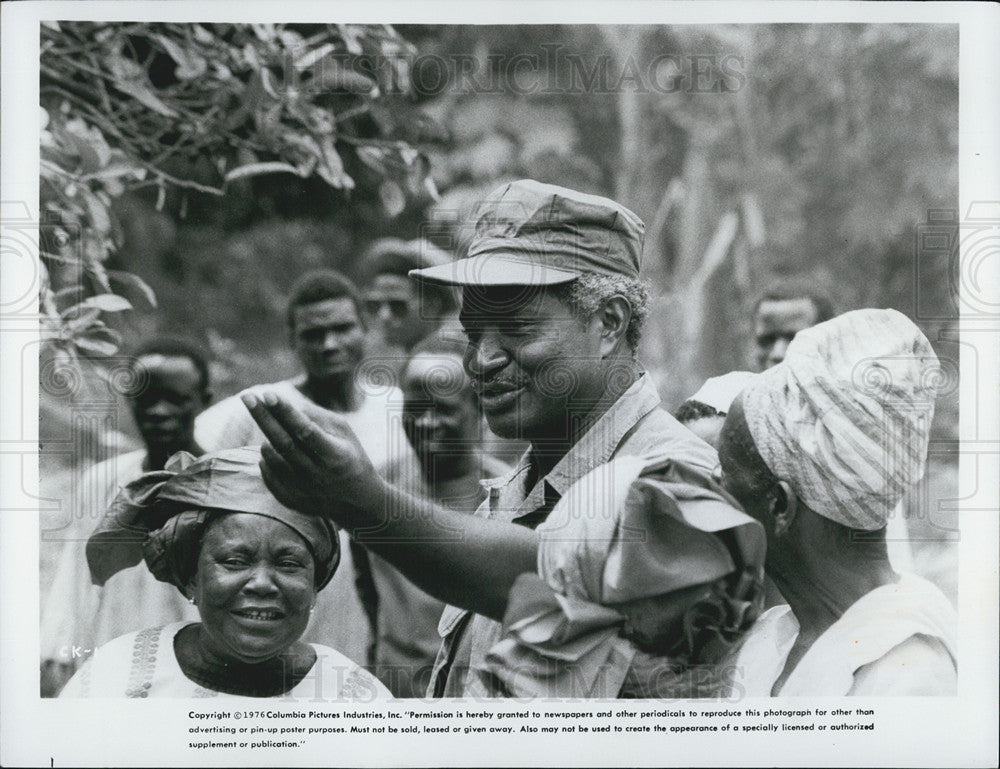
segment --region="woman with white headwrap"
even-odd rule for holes
[[[764,527],[767,537],[767,571],[789,603],[766,612],[746,637],[730,668],[743,674],[733,684],[744,696],[795,695],[954,695],[956,687],[955,635],[957,620],[949,602],[935,586],[915,576],[896,574],[888,558],[885,537],[886,520],[905,492],[920,480],[924,471],[939,368],[929,342],[911,321],[894,310],[862,310],[848,313],[797,334],[782,363],[756,377],[733,404],[723,428],[719,453],[724,485]]]

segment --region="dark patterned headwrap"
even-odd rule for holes
[[[194,575],[204,533],[211,522],[224,515],[235,512],[262,516],[283,522],[301,536],[314,558],[316,589],[322,589],[332,578],[340,559],[337,530],[329,519],[300,513],[281,504],[265,486],[259,469],[260,451],[253,446],[218,451],[197,458],[186,452],[179,452],[169,459],[163,471],[147,473],[123,487],[85,547],[93,584],[102,585],[114,574],[144,560],[155,578],[174,585],[184,592]]]
[[[475,669],[488,691],[501,697],[634,697],[636,691],[662,692],[667,685],[690,689],[695,680],[677,677],[691,666],[713,666],[743,635],[763,608],[765,538],[763,526],[737,508],[737,501],[704,472],[667,458],[623,456],[595,468],[570,487],[537,530],[540,537],[537,572],[522,574],[513,585],[503,621],[503,635]],[[634,666],[639,648],[623,636],[628,604],[672,619],[653,654],[672,663],[662,681],[657,678],[664,668]],[[659,597],[659,603],[645,605],[636,602]],[[629,682],[630,672],[649,677]]]

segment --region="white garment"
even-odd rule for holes
[[[360,406],[353,412],[337,412],[352,428],[375,467],[381,471],[389,462],[397,459],[410,451],[402,426],[403,396],[396,387],[359,384]],[[266,438],[237,394],[212,405],[195,419],[195,440],[207,453],[219,449],[261,445]],[[304,380],[300,377],[249,388],[254,392],[272,391],[298,408],[316,405],[297,388]]]
[[[954,696],[957,688],[956,638],[957,615],[946,597],[932,583],[913,575],[902,575],[899,582],[875,589],[854,603],[842,616],[815,641],[774,696]],[[748,633],[738,650],[725,662],[734,695],[749,697],[768,697],[781,674],[800,628],[789,606],[783,604],[766,611]]]
[[[72,678],[59,696],[67,698],[107,698],[116,697],[139,698],[158,697],[191,698],[256,699],[223,693],[208,689],[187,678],[181,669],[174,651],[174,638],[180,630],[192,623],[178,622],[163,627],[151,628],[124,635],[100,647]],[[390,693],[375,677],[337,651],[321,645],[311,644],[318,655],[312,669],[296,687],[276,698],[306,702],[369,702],[391,698]]]
[[[367,659],[373,636],[371,627],[355,587],[356,572],[346,532],[340,531],[341,562],[331,581],[318,595],[317,603],[303,640],[333,646],[352,660],[363,661]],[[386,467],[412,451],[402,428],[403,394],[395,387],[367,385],[361,384],[362,399],[359,408],[352,412],[338,412],[349,424],[377,470],[383,475]],[[238,396],[234,395],[215,404],[197,417],[195,429],[196,442],[207,451],[242,446],[260,446],[265,437]],[[252,387],[252,391],[272,391],[299,408],[314,404],[297,387],[303,380],[298,378]]]

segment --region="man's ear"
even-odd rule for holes
[[[632,317],[632,308],[630,302],[623,295],[615,295],[605,301],[597,316],[601,326],[601,338],[600,353],[602,357],[606,357],[617,349],[624,341],[628,326]]]
[[[795,491],[785,481],[778,481],[770,506],[770,511],[774,521],[775,535],[780,536],[788,532],[794,521],[798,511],[799,501]]]

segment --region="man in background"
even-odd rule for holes
[[[304,371],[300,376],[263,386],[300,407],[314,404],[342,415],[362,444],[367,457],[379,471],[410,450],[402,430],[400,414],[401,396],[397,388],[384,383],[372,384],[358,375],[365,354],[367,326],[359,291],[347,277],[333,270],[318,270],[303,274],[291,289],[287,312],[289,341]],[[321,592],[304,640],[332,646],[359,663],[365,662],[372,639],[371,624],[354,583],[356,578],[367,585],[366,564],[353,557],[347,536],[342,534],[342,562],[330,584]],[[197,437],[207,451],[263,443],[264,436],[237,396],[225,399],[203,413],[197,422]]]
[[[760,296],[753,307],[753,358],[758,371],[763,371],[781,362],[790,342],[798,332],[832,318],[835,314],[831,300],[814,284],[802,279],[782,279],[771,284]]]
[[[395,238],[385,238],[374,242],[365,255],[368,279],[368,287],[364,295],[365,308],[373,326],[373,330],[387,347],[409,352],[420,341],[435,331],[449,318],[454,319],[458,310],[455,291],[450,287],[429,283],[419,284],[407,277],[410,271],[445,264],[451,261],[447,254],[424,240],[405,241]],[[399,358],[400,362],[405,361],[405,355]]]
[[[303,370],[301,375],[265,386],[298,403],[309,402],[346,415],[362,431],[373,428],[384,438],[384,417],[388,388],[368,388],[359,380],[358,370],[364,356],[367,330],[358,290],[347,277],[333,270],[318,270],[304,274],[291,288],[286,317],[290,344]],[[197,436],[207,451],[250,445],[260,445],[264,437],[237,397],[229,397],[202,413],[197,422]],[[371,451],[378,449],[372,461],[384,463],[385,445],[383,441],[365,448]]]
[[[382,381],[398,382],[409,353],[418,342],[438,331],[461,335],[458,313],[461,297],[456,287],[428,281],[416,282],[408,276],[411,271],[448,264],[453,261],[449,254],[422,239],[405,241],[397,238],[384,238],[374,242],[364,255],[368,287],[364,295],[366,312],[372,327],[364,369],[369,375]],[[504,440],[493,434],[485,420],[481,419],[483,445],[494,454],[513,462],[524,451],[524,442]]]
[[[204,452],[194,437],[195,418],[211,400],[207,362],[201,350],[187,341],[159,336],[137,346],[128,363],[129,380],[126,398],[145,448],[108,459],[84,471],[77,486],[69,525],[63,533],[65,542],[57,563],[55,580],[42,610],[41,644],[42,652],[42,696],[55,696],[82,661],[96,647],[120,635],[145,627],[186,619],[197,619],[197,613],[172,586],[156,581],[143,566],[121,571],[101,589],[91,584],[85,557],[85,541],[100,520],[119,488],[145,472],[163,469],[167,459],[179,450],[198,455]]]
[[[392,464],[386,472],[386,480],[416,496],[428,499],[447,509],[472,515],[487,495],[480,480],[504,475],[510,467],[482,451],[482,421],[476,397],[462,365],[466,342],[459,334],[432,334],[414,347],[400,377],[403,394],[403,428],[415,452]],[[417,587],[379,555],[369,553],[377,600],[374,671],[396,697],[423,697],[440,643],[437,627],[445,604]]]

